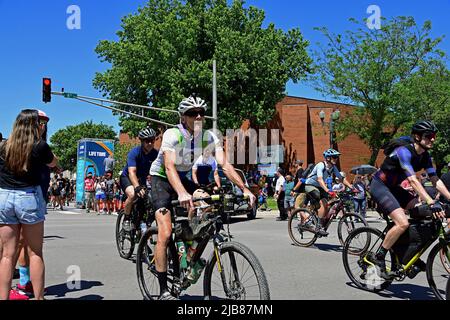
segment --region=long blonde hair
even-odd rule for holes
[[[25,173],[28,171],[30,163],[30,158],[34,144],[40,140],[39,123],[38,110],[25,109],[18,115],[15,121],[12,132],[5,146],[5,165],[13,174],[20,175]]]

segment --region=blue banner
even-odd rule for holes
[[[85,140],[80,140],[78,144],[77,176],[76,191],[76,198],[77,206],[82,206],[84,201],[84,181],[86,176],[89,172],[93,174],[94,177],[99,176],[104,176],[105,170],[103,163],[103,160],[114,154],[114,141],[110,140]]]

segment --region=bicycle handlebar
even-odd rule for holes
[[[193,203],[194,202],[201,201],[209,201],[218,202],[223,200],[224,199],[224,195],[220,194],[216,195],[213,195],[205,197],[200,197],[192,198]],[[231,199],[235,200],[236,199],[241,199],[245,200],[249,199],[249,196],[245,194],[241,195],[231,195]],[[171,201],[172,206],[179,206],[180,203],[179,200],[175,200]]]
[[[410,217],[414,219],[422,219],[426,218],[433,217],[433,212],[430,206],[426,204],[423,204],[408,210]],[[446,218],[450,218],[450,205],[445,203],[439,202],[441,205],[445,213],[446,217]]]

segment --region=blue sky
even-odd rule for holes
[[[51,104],[42,103],[41,85],[42,77],[51,77],[53,81],[53,91],[60,90],[63,86],[66,92],[77,92],[83,95],[101,97],[100,93],[92,87],[92,80],[96,72],[101,72],[107,69],[108,65],[100,62],[94,50],[100,40],[115,40],[123,16],[136,12],[139,6],[145,5],[146,0],[48,0],[44,1],[0,0],[0,67],[2,79],[0,83],[0,131],[5,136],[9,135],[14,119],[22,108],[36,108],[44,110],[51,118],[49,125],[50,134],[68,125],[75,125],[87,120],[106,123],[119,130],[118,120],[110,111],[77,101],[53,96]],[[421,1],[417,0],[356,0],[332,1],[279,0],[250,0],[245,5],[254,5],[266,11],[266,23],[272,22],[279,28],[286,30],[296,27],[300,28],[304,35],[313,45],[324,40],[320,33],[312,29],[318,26],[325,26],[336,32],[341,32],[353,26],[347,19],[351,17],[362,19],[370,16],[365,12],[370,4],[378,5],[383,16],[387,18],[402,15],[412,15],[420,25],[426,20],[431,20],[433,24],[433,37],[448,35],[450,30],[449,16],[450,12],[450,2],[442,0]],[[289,83],[286,90],[289,95],[302,96],[319,99],[324,99],[321,95],[302,83],[296,85]],[[81,8],[81,30],[69,30],[66,26],[66,21],[69,16],[66,12],[67,8],[74,4]],[[439,47],[450,54],[450,39],[446,38]]]

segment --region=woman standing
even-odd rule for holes
[[[45,271],[42,249],[43,245],[44,225],[46,205],[40,185],[41,181],[41,167],[44,163],[49,167],[56,167],[57,159],[46,142],[41,138],[46,122],[40,121],[38,111],[28,109],[22,111],[16,118],[10,138],[0,145],[0,238],[2,249],[2,255],[0,261],[0,300],[8,300],[15,265],[18,252],[18,243],[21,229],[26,242],[30,261],[30,272],[34,295],[37,300],[43,300]]]

